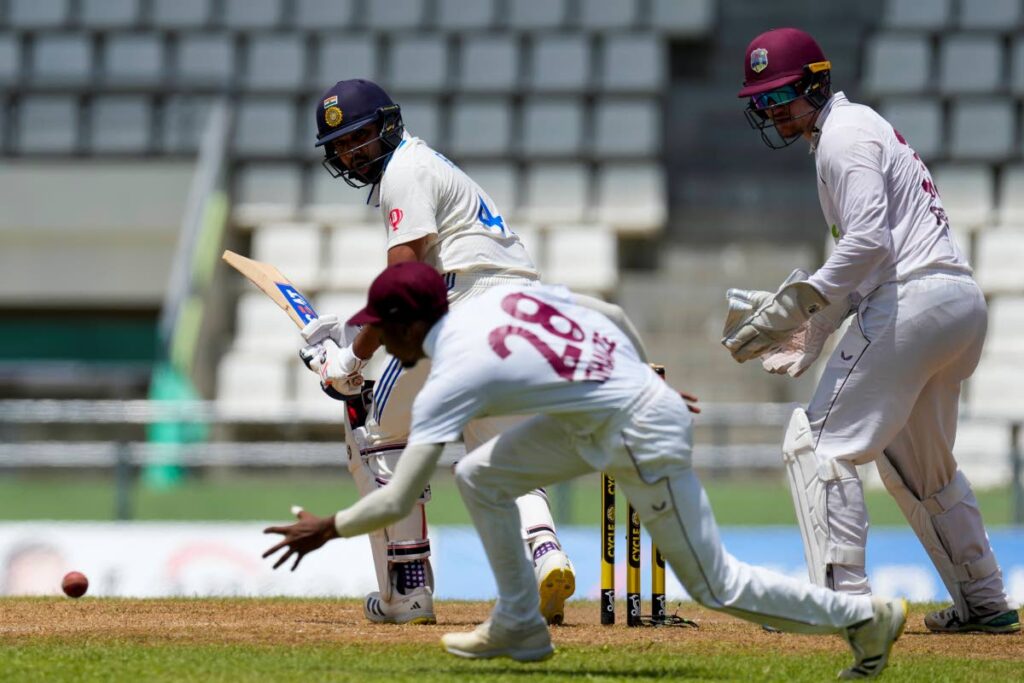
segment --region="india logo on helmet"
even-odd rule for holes
[[[755,73],[759,73],[768,67],[768,54],[766,49],[762,48],[758,48],[751,51],[750,56],[750,64],[751,68]]]

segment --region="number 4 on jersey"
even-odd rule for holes
[[[503,236],[507,236],[508,232],[506,228],[505,224],[501,215],[492,214],[482,196],[480,197],[478,215],[478,221],[483,225],[493,230],[500,232]]]

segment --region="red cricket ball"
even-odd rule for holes
[[[72,598],[78,598],[84,595],[87,591],[89,585],[87,577],[83,574],[76,571],[72,571],[65,575],[62,581],[62,588],[65,594]]]

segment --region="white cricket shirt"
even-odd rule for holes
[[[864,296],[884,282],[904,279],[915,272],[932,269],[971,274],[971,268],[956,243],[937,189],[926,166],[903,137],[883,118],[869,107],[849,102],[843,93],[834,94],[819,115],[816,126],[820,131],[812,148],[815,154],[818,193],[823,213],[837,246],[824,264],[808,281],[830,301],[837,301],[855,291]]]
[[[414,401],[409,444],[449,443],[460,439],[465,425],[475,417],[517,414],[558,414],[586,435],[654,386],[664,383],[639,357],[633,346],[615,324],[594,310],[574,304],[569,289],[559,286],[496,286],[454,308],[432,328],[423,345],[432,363],[428,379]]]
[[[430,235],[434,236],[424,256],[424,261],[442,273],[483,271],[537,278],[537,270],[525,248],[493,201],[479,185],[448,159],[428,146],[424,141],[407,134],[390,159],[379,184],[379,203],[388,234],[387,249]]]

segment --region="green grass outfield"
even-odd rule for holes
[[[764,633],[758,626],[687,604],[681,608],[700,623],[700,629],[634,629],[598,626],[596,603],[575,603],[567,614],[568,626],[552,629],[557,655],[545,662],[520,664],[504,660],[474,661],[456,659],[440,650],[438,639],[444,632],[468,630],[488,613],[488,603],[439,603],[437,626],[368,625],[361,617],[359,601],[266,599],[177,599],[155,600],[34,598],[0,599],[0,678],[4,681],[228,681],[235,683],[250,681],[413,681],[420,683],[467,681],[828,681],[853,661],[848,649],[837,637]],[[897,643],[883,681],[1020,681],[1021,636],[933,635],[925,632],[920,619],[930,606],[915,605],[902,639]]]
[[[130,494],[132,518],[146,520],[270,520],[285,517],[292,503],[324,515],[346,506],[358,499],[354,485],[346,474],[327,472],[318,476],[286,472],[273,475],[222,474],[200,478],[186,478],[177,488],[157,491],[136,483]],[[65,520],[110,520],[115,518],[115,488],[111,479],[97,476],[39,475],[6,475],[0,482],[0,520],[60,519]],[[720,525],[783,525],[796,524],[788,489],[779,475],[755,481],[707,478],[703,479]],[[599,485],[596,474],[549,490],[557,521],[564,524],[597,524],[600,518]],[[451,478],[446,472],[435,478],[428,514],[431,524],[467,524],[471,523]],[[1009,487],[976,492],[987,524],[1000,525],[1011,523],[1011,496]],[[906,521],[886,491],[868,490],[867,503],[873,525],[903,525]]]

